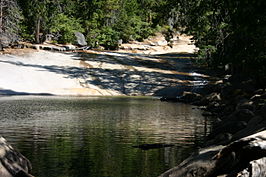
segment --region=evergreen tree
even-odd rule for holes
[[[0,0],[0,41],[1,39],[0,43],[2,43],[4,39],[5,40],[12,42],[18,40],[18,35],[20,27],[19,26],[22,19],[22,16],[19,8],[16,1],[14,0]]]

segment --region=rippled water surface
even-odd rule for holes
[[[32,162],[33,168],[33,174],[37,177],[84,177],[88,176],[93,177],[154,177],[179,163],[185,158],[201,143],[202,139],[209,132],[209,121],[205,118],[201,116],[201,112],[191,106],[182,104],[161,102],[155,99],[149,98],[108,98],[104,97],[96,98],[37,97],[0,97],[0,135],[4,136],[8,141]],[[152,144],[155,143],[171,143],[175,146],[160,149],[142,150],[131,146],[143,144]]]

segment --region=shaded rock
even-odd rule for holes
[[[264,121],[266,121],[263,117],[259,116],[256,116],[254,117],[248,122],[247,127],[256,127],[256,125],[260,124]]]
[[[243,121],[239,121],[237,120],[233,121],[229,120],[231,121],[222,121],[218,123],[218,124],[214,126],[214,128],[212,132],[208,137],[211,138],[216,138],[217,135],[227,133],[233,134],[243,129],[247,126],[247,123]]]
[[[226,104],[228,105],[225,105],[223,109],[222,116],[223,116],[225,117],[221,119],[224,119],[228,117],[226,116],[228,116],[233,112],[235,111],[235,106],[230,104]]]
[[[202,115],[205,116],[214,116],[215,114],[211,112],[207,111],[203,111]]]
[[[250,162],[247,168],[242,171],[236,174],[238,175],[235,176],[248,177],[265,177],[266,175],[266,157],[256,160]]]
[[[261,99],[261,95],[260,94],[256,94],[254,95],[249,99],[252,101],[256,101],[260,99]]]
[[[217,159],[216,163],[215,168],[213,171],[213,176],[227,173],[230,174],[236,174],[246,168],[249,164],[249,162],[263,157],[266,156],[266,131],[262,131],[262,132],[257,133],[247,137],[243,138],[232,143],[227,146],[220,151],[213,159]],[[229,160],[230,156],[234,158]],[[266,174],[262,174],[260,175],[264,175]],[[227,163],[223,163],[226,162],[227,160]]]
[[[207,100],[211,102],[217,101],[215,102],[221,101],[221,98],[220,93],[213,92],[215,93],[212,93],[207,96],[206,97]]]
[[[210,140],[205,143],[206,146],[217,145],[224,145],[229,143],[232,139],[232,134],[230,133],[222,133],[218,135],[214,138]]]
[[[255,113],[258,114],[265,118],[266,120],[266,105],[265,105],[261,106],[261,108]]]
[[[1,137],[0,140],[0,176],[3,177],[32,177],[32,175],[30,175],[31,168],[32,168],[30,163],[28,159],[27,159],[21,154],[11,147],[4,138]]]
[[[265,90],[263,89],[259,89],[255,91],[254,92],[255,96],[257,94],[261,95],[265,93]]]
[[[224,108],[223,109],[224,105],[223,107],[219,102],[211,102],[207,105],[206,110],[213,113],[214,115],[214,113],[217,114],[221,113],[221,112]]]
[[[229,81],[230,78],[232,78],[232,75],[225,75],[223,79],[225,81]]]
[[[204,88],[200,90],[199,93],[203,95],[207,95],[213,93],[213,92],[217,93],[221,92],[221,90],[223,86],[223,81],[219,80],[221,81],[216,81],[216,82],[212,84],[208,84],[203,87]]]
[[[74,35],[75,33],[77,45],[82,46],[86,46],[87,44],[86,40],[83,34],[79,32],[75,32]]]
[[[160,101],[173,102],[177,102],[178,100],[178,98],[174,97],[166,97],[164,96],[160,98]]]
[[[228,82],[224,84],[222,89],[221,92],[221,96],[223,99],[230,98],[233,94],[233,89],[234,89],[232,85],[230,84],[232,83],[228,83]]]
[[[252,134],[258,132],[265,130],[266,130],[266,119],[264,117],[260,116],[256,116],[254,117],[250,120],[245,128],[239,131],[233,135],[232,140],[236,140]]]
[[[196,93],[184,91],[182,95],[179,99],[179,101],[186,103],[191,103],[196,102],[202,99],[202,95]]]
[[[239,87],[244,91],[248,93],[253,93],[256,89],[255,85],[256,85],[254,80],[250,79],[249,79],[245,81],[242,81]]]
[[[247,137],[237,140],[226,146],[216,146],[203,149],[199,150],[196,154],[194,154],[176,167],[171,169],[160,175],[160,177],[190,177],[194,176],[201,177],[228,176],[236,176],[246,169],[245,175],[248,172],[252,172],[258,176],[265,176],[265,171],[263,167],[265,166],[266,146],[266,130]]]
[[[261,95],[261,99],[266,99],[266,93],[265,93]]]
[[[245,100],[241,100],[238,104],[237,103],[236,110],[242,110],[246,109],[251,111],[255,111],[255,107],[252,101],[250,101],[246,99],[243,99]]]
[[[215,167],[215,161],[217,160],[211,159],[224,147],[222,146],[213,146],[215,147],[211,147],[203,149],[202,149],[192,155],[178,166],[171,169],[160,175],[159,177],[194,177],[192,176],[199,177],[208,176],[212,171]]]
[[[174,98],[182,96],[183,92],[186,91],[191,90],[191,87],[183,86],[177,86],[175,87],[169,87],[165,88],[155,91],[154,95],[152,96],[158,96],[170,98]]]
[[[240,121],[244,121],[247,122],[256,115],[251,111],[248,109],[239,109],[241,110],[237,110],[234,112],[229,116],[228,117],[227,119],[232,121],[236,121],[236,120]]]

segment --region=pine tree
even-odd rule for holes
[[[4,44],[2,45],[7,45],[18,40],[19,25],[21,20],[22,20],[22,16],[19,8],[16,1],[14,0],[0,0],[0,43]]]

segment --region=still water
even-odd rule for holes
[[[90,98],[64,97],[0,97],[0,135],[5,137],[11,144],[30,160],[33,166],[33,170],[32,174],[38,177],[154,177],[184,160],[202,141],[204,137],[209,131],[210,124],[208,120],[201,116],[200,110],[195,109],[191,106],[182,104],[162,102],[152,98],[144,98],[94,97]],[[174,146],[159,149],[143,150],[131,147],[135,145],[161,143],[174,144]]]

